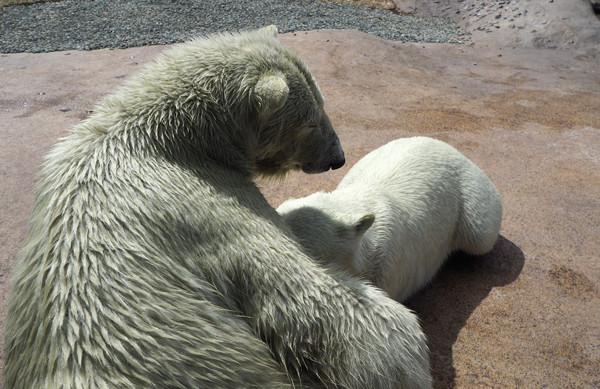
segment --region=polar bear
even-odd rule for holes
[[[481,255],[492,249],[498,237],[502,215],[501,199],[497,189],[483,171],[453,147],[441,141],[425,137],[414,137],[395,140],[369,153],[351,168],[335,190],[329,193],[316,193],[304,198],[287,200],[276,209],[292,229],[303,248],[313,257],[334,267],[340,267],[369,280],[399,301],[403,301],[430,281],[450,253],[459,249],[474,255]]]
[[[299,58],[276,39],[274,27],[261,30],[200,38],[167,51],[114,94],[104,99],[91,117],[76,126],[50,153],[39,175],[28,233],[13,278],[6,321],[4,383],[6,388],[286,388],[323,385],[353,388],[429,387],[431,383],[425,338],[413,313],[372,286],[314,263],[294,240],[291,231],[259,191],[253,180],[259,175],[273,176],[295,168],[314,174],[344,165],[344,153],[323,107],[323,98],[310,72]]]

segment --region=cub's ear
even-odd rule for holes
[[[260,78],[254,88],[254,95],[257,105],[260,119],[263,120],[268,118],[272,114],[281,108],[285,103],[288,97],[289,92],[289,88],[285,79],[282,75],[264,74]]]
[[[361,217],[354,223],[353,228],[355,235],[355,237],[361,237],[373,224],[375,220],[375,215],[373,214],[366,214]]]
[[[258,31],[274,37],[277,37],[278,33],[277,27],[274,25],[270,25],[259,29]]]

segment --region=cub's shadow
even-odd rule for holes
[[[521,249],[500,235],[492,252],[480,257],[473,257],[460,252],[452,255],[434,279],[431,284],[405,302],[405,305],[415,311],[419,317],[429,345],[432,373],[436,388],[454,388],[456,372],[453,366],[452,347],[459,333],[474,310],[488,295],[493,287],[506,285],[514,281],[522,270],[525,259]]]

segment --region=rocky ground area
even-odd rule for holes
[[[217,32],[245,30],[275,24],[281,33],[321,29],[353,29],[369,33],[390,40],[420,42],[457,43],[468,38],[455,22],[442,18],[422,17],[414,15],[404,15],[376,8],[371,8],[348,2],[304,0],[200,0],[196,1],[182,0],[97,0],[93,1],[63,0],[55,2],[42,2],[29,5],[8,6],[0,9],[0,53],[33,52],[45,52],[71,50],[92,50],[106,48],[121,48],[176,43],[188,40],[196,36]]]
[[[432,0],[428,1],[410,0],[394,0],[397,12],[414,15],[440,17],[455,21],[462,27],[474,34],[478,43],[489,41],[496,45],[505,47],[520,46],[542,48],[580,48],[592,45],[596,50],[600,41],[600,30],[598,26],[598,17],[594,14],[592,4],[587,0],[556,1],[552,0]]]
[[[394,138],[417,135],[431,136],[452,144],[486,171],[503,196],[504,214],[501,236],[493,252],[478,259],[455,254],[431,284],[407,303],[420,317],[429,342],[436,388],[600,388],[600,265],[600,68],[600,22],[587,0],[499,1],[395,0],[396,12],[449,17],[470,33],[470,40],[465,44],[398,42],[355,31],[324,30],[283,34],[280,39],[301,55],[316,76],[326,100],[326,107],[347,154],[347,167],[317,176],[294,173],[281,182],[260,182],[263,191],[274,207],[286,198],[334,188],[350,166],[366,153]],[[32,198],[31,189],[44,155],[69,127],[86,117],[97,101],[154,58],[165,46],[149,46],[122,50],[64,51],[39,54],[24,53],[0,55],[0,269],[0,297],[4,302],[9,291],[9,279],[24,236]],[[0,306],[0,336],[5,313],[5,305]]]

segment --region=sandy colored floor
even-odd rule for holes
[[[326,107],[345,148],[348,164],[338,171],[317,175],[292,174],[282,182],[259,183],[274,207],[286,198],[334,188],[348,168],[366,153],[394,138],[417,135],[432,136],[452,144],[486,171],[501,193],[505,210],[501,236],[493,252],[481,258],[454,256],[430,285],[407,303],[420,317],[430,345],[433,373],[438,388],[508,387],[589,388],[600,387],[600,63],[600,50],[595,43],[587,41],[551,49],[503,42],[501,32],[474,34],[472,45],[410,44],[385,41],[358,32],[320,31],[281,35],[281,40],[300,54],[316,76],[326,100]],[[9,279],[25,233],[34,178],[46,152],[69,127],[87,116],[94,104],[163,50],[162,46],[119,50],[0,55],[0,297],[4,302],[9,292]],[[4,303],[0,311],[0,336],[6,311]]]

